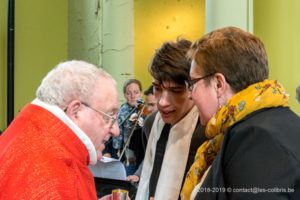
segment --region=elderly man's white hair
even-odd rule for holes
[[[93,97],[93,93],[96,81],[101,77],[109,79],[116,85],[115,80],[106,72],[104,70],[86,62],[73,60],[74,61],[69,61],[58,64],[55,68],[48,73],[37,90],[36,95],[38,99],[46,103],[60,107],[61,109],[65,109],[70,102],[75,99],[88,102],[88,99]]]

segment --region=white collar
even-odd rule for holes
[[[31,103],[39,106],[47,110],[53,114],[66,124],[78,137],[84,144],[86,147],[89,153],[90,161],[89,160],[89,165],[95,165],[97,162],[97,156],[95,148],[89,137],[66,115],[64,111],[57,106],[55,105],[51,105],[41,101],[40,100],[36,98]]]
[[[155,199],[159,199],[170,200],[177,199],[180,194],[180,190],[182,182],[185,177],[185,171],[188,159],[191,140],[197,125],[199,114],[197,107],[193,105],[193,108],[178,122],[170,129],[169,136],[165,148],[165,152],[163,160],[161,167],[160,175],[164,176],[159,176],[155,193]],[[160,137],[163,128],[165,124],[162,118],[160,113],[158,112],[153,122],[150,134],[147,145],[146,153],[145,154],[143,167],[137,192],[136,199],[146,200],[149,199],[149,190],[150,178],[153,168],[157,143]]]

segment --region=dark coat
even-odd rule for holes
[[[221,148],[212,165],[210,170],[199,191],[195,199],[199,200],[206,199],[214,200],[217,199],[221,200],[230,199],[248,200],[261,199],[267,200],[290,199],[300,200],[300,118],[288,108],[277,107],[279,108],[262,109],[249,115],[226,130]]]

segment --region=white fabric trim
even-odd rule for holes
[[[48,104],[44,102],[43,102],[36,98],[31,103],[35,105],[39,106],[47,110],[53,114],[66,124],[78,137],[84,144],[86,147],[89,153],[90,161],[89,160],[89,165],[95,165],[97,162],[97,156],[95,148],[89,137],[67,116],[63,110],[62,110],[57,106]]]
[[[167,143],[163,161],[159,178],[157,183],[155,196],[155,200],[171,200],[178,199],[182,182],[184,175],[185,170],[192,136],[196,127],[197,122],[199,114],[195,105],[188,114],[170,129],[169,137]],[[156,149],[156,144],[161,134],[163,128],[165,124],[162,119],[160,113],[158,112],[153,123],[147,146],[142,173],[138,189],[136,199],[141,200],[148,200],[149,194],[149,181],[153,166],[155,153]]]

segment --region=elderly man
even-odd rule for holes
[[[116,84],[112,77],[107,73],[91,64],[81,61],[70,61],[58,64],[43,80],[36,93],[37,98],[24,107],[0,138],[0,161],[1,165],[0,172],[0,199],[97,199],[93,176],[87,166],[95,164],[102,156],[104,145],[111,135],[118,136],[119,130],[115,117],[119,106]]]

